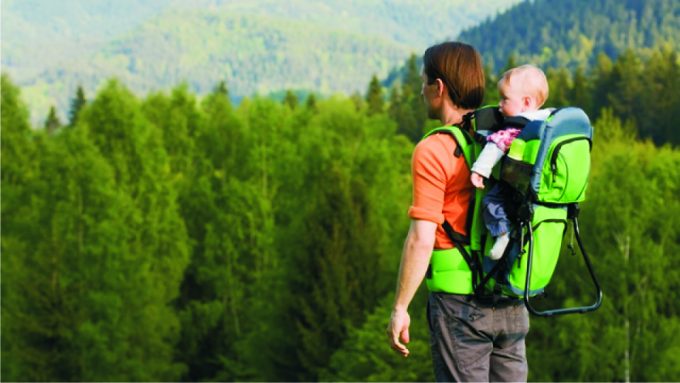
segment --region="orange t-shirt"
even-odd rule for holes
[[[470,200],[473,196],[474,188],[470,180],[471,173],[462,154],[458,158],[454,154],[457,144],[453,137],[449,134],[433,134],[417,144],[412,157],[413,203],[408,212],[410,218],[430,221],[439,224],[436,233],[434,249],[448,249],[454,246],[441,225],[446,218],[456,232],[467,234],[466,223]]]

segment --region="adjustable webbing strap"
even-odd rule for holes
[[[512,127],[521,129],[525,127],[530,121],[530,120],[524,117],[520,116],[514,116],[510,117],[505,117],[503,121],[503,128]]]
[[[483,297],[484,286],[495,273],[498,268],[496,266],[489,275],[485,278],[483,269],[478,251],[473,251],[466,248],[471,242],[469,237],[455,231],[448,221],[445,220],[442,226],[445,231],[464,260],[470,269],[472,282],[472,290],[475,297]],[[475,124],[477,119],[483,115],[475,116],[471,113],[464,116],[463,129],[457,126],[449,127],[443,127],[431,130],[426,136],[439,133],[450,134],[456,142],[456,148],[453,154],[456,158],[463,156],[467,166],[471,168],[474,161],[477,155],[474,145],[474,141],[470,133],[475,131]],[[476,200],[473,195],[470,202],[466,224],[468,233],[472,233],[473,227],[473,216],[475,212]],[[499,122],[498,115],[499,113],[497,107],[493,108],[487,108],[486,113],[482,113],[489,121],[482,124],[492,126],[492,121]]]
[[[460,233],[456,232],[446,219],[443,221],[442,226],[447,234],[466,262],[472,273],[472,283],[473,291],[476,291],[482,276],[482,269],[476,257],[471,256],[463,244],[469,244],[469,239]]]

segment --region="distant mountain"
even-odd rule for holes
[[[521,3],[493,20],[488,20],[461,33],[458,38],[474,45],[482,52],[486,63],[492,64],[496,71],[504,67],[512,54],[518,62],[531,62],[551,67],[563,66],[574,68],[580,65],[586,67],[594,63],[599,53],[604,53],[613,59],[628,47],[639,51],[663,44],[669,45],[677,51],[680,47],[680,1],[674,0],[571,0],[567,1],[535,0]]]
[[[2,67],[22,89],[31,109],[34,123],[42,121],[50,105],[56,104],[61,116],[65,116],[69,101],[80,83],[90,96],[105,79],[114,76],[138,93],[167,89],[184,81],[197,93],[205,93],[221,80],[226,80],[232,97],[236,99],[256,93],[267,94],[289,88],[323,93],[364,91],[372,73],[382,77],[413,53],[421,53],[428,45],[457,35],[463,28],[472,26],[503,11],[521,0],[489,0],[473,2],[462,0],[326,0],[259,1],[206,0],[92,1],[5,0],[2,5]]]

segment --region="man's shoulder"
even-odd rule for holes
[[[453,136],[444,131],[427,136],[416,145],[414,152],[414,157],[420,155],[434,155],[439,156],[445,154],[451,154],[456,146],[456,142]]]

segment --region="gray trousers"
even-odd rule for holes
[[[430,327],[432,355],[436,381],[477,382],[500,381],[522,382],[527,380],[528,370],[525,346],[525,338],[529,330],[529,314],[521,300],[514,300],[494,305],[483,304],[467,296],[441,293],[431,293],[428,302],[428,319]]]

